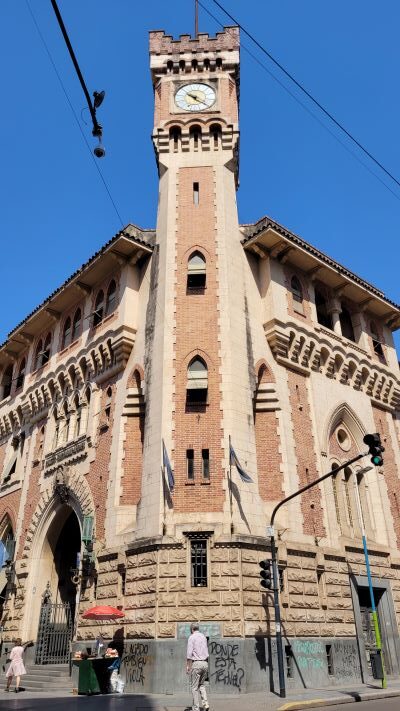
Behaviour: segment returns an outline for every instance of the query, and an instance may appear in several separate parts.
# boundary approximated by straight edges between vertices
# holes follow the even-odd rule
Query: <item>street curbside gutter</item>
[[[276,711],[299,711],[303,709],[309,709],[335,705],[345,704],[364,701],[378,700],[386,698],[399,697],[400,695],[400,689],[392,690],[387,690],[377,691],[371,692],[348,692],[346,696],[341,696],[325,698],[318,698],[306,700],[295,700],[291,702],[288,702],[278,708]]]

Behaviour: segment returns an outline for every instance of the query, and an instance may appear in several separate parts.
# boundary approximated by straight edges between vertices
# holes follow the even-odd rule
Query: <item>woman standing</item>
[[[9,692],[13,676],[16,678],[16,684],[15,691],[17,694],[20,690],[19,686],[20,684],[20,677],[27,673],[23,661],[23,654],[26,648],[22,645],[22,641],[19,637],[15,642],[15,646],[11,650],[9,657],[11,662],[6,672],[7,684],[4,691]]]

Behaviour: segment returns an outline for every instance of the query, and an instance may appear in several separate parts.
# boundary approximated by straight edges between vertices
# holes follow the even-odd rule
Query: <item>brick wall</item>
[[[107,382],[101,385],[100,412],[99,425],[97,434],[96,451],[96,456],[90,467],[87,477],[95,505],[95,526],[96,538],[103,538],[105,534],[105,521],[108,481],[110,473],[110,464],[113,428],[116,386],[116,382]],[[107,391],[110,387],[112,392],[110,402],[110,416],[108,422],[105,414],[105,410],[108,399]]]
[[[288,380],[292,418],[293,431],[295,443],[297,464],[297,472],[299,479],[299,488],[316,479],[320,476],[316,466],[316,453],[308,395],[305,377],[298,373],[288,370]],[[305,534],[322,536],[326,535],[323,523],[323,511],[321,503],[321,491],[319,487],[315,487],[301,495],[301,506],[303,517],[303,530]]]
[[[174,379],[175,390],[173,423],[175,431],[173,453],[176,486],[174,494],[174,511],[222,511],[224,497],[222,482],[224,474],[222,466],[223,451],[221,446],[222,432],[220,388],[221,384],[219,372],[220,367],[218,333],[218,298],[217,294],[218,276],[216,247],[215,191],[213,169],[208,167],[184,168],[179,170],[177,199],[178,205],[177,231],[175,311],[176,309]],[[197,353],[208,365],[208,404],[200,408],[193,407],[188,410],[186,403],[187,365]],[[206,288],[195,293],[187,293],[187,261],[194,249],[199,249],[205,256],[207,268]],[[188,485],[186,473],[186,450],[192,448],[195,452],[195,467],[197,462],[194,484]],[[209,483],[201,481],[201,452],[202,448],[210,450],[211,474]],[[200,204],[195,205],[193,199],[193,182],[199,182]]]
[[[135,414],[127,417],[124,429],[125,434],[124,451],[124,456],[122,466],[122,475],[120,505],[136,505],[140,502],[143,456],[144,426],[144,415],[137,412]],[[128,388],[133,387],[140,391],[141,376],[137,370],[131,376],[128,382]]]
[[[385,411],[373,406],[373,412],[376,430],[381,436],[382,443],[385,448],[383,455],[384,460],[383,473],[386,484],[392,517],[394,530],[396,535],[396,546],[400,549],[400,496],[399,477],[397,469],[394,449],[387,419],[388,415]]]
[[[282,458],[280,450],[280,438],[278,430],[278,419],[275,411],[257,411],[257,408],[254,414],[258,480],[260,497],[265,501],[277,500],[283,498],[282,477],[281,468]],[[258,371],[258,387],[265,385],[274,381],[272,374],[263,364]]]
[[[35,438],[31,470],[29,476],[29,482],[24,511],[24,515],[20,538],[18,544],[18,551],[17,558],[21,558],[23,554],[26,537],[32,518],[41,498],[40,483],[40,479],[42,471],[43,461],[43,446],[45,437],[46,423],[46,418],[36,424],[36,429],[31,436]]]

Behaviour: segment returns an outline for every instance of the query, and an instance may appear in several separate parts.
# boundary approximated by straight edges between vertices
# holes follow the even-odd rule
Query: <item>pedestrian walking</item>
[[[20,677],[26,674],[26,670],[23,661],[23,654],[25,650],[25,645],[22,645],[22,641],[19,637],[15,642],[15,646],[11,650],[10,655],[9,653],[10,664],[6,672],[6,677],[7,681],[5,691],[9,692],[13,677],[15,677],[16,681],[15,691],[17,694],[20,690]]]
[[[208,649],[207,640],[204,634],[199,631],[199,626],[196,622],[191,625],[191,634],[188,639],[187,650],[186,673],[190,675],[191,689],[193,700],[192,711],[200,711],[200,697],[202,704],[203,710],[208,711],[209,707],[206,691],[204,683],[208,672]]]

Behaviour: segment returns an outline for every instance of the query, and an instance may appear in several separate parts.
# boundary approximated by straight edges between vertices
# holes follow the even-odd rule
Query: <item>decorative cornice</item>
[[[363,392],[370,397],[373,404],[386,410],[393,412],[400,406],[400,381],[398,375],[393,373],[387,366],[373,362],[362,349],[339,336],[324,329],[312,330],[291,321],[285,323],[277,319],[272,319],[264,325],[264,331],[272,352],[277,362],[308,377],[312,371],[322,373],[327,377]]]

